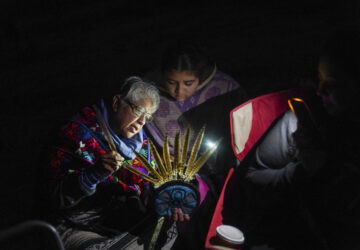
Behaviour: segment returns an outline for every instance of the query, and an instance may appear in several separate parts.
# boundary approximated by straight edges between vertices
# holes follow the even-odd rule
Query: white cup
[[[217,237],[216,238],[216,245],[220,245],[218,246],[219,248],[217,249],[237,249],[239,248],[241,244],[243,244],[245,239],[243,234],[242,231],[235,227],[230,225],[221,225],[216,228]],[[221,248],[224,247],[226,248]]]

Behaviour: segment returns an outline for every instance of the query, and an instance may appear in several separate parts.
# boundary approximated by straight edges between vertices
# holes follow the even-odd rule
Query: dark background
[[[31,217],[34,200],[33,194],[35,184],[42,180],[36,179],[36,173],[41,163],[41,148],[48,145],[48,138],[59,125],[84,105],[90,104],[120,85],[124,78],[131,75],[142,75],[159,63],[161,53],[168,42],[178,39],[187,39],[202,43],[217,62],[218,68],[239,81],[252,97],[282,89],[313,84],[316,80],[317,54],[325,38],[336,29],[359,21],[359,1],[340,1],[331,4],[326,1],[245,1],[207,1],[191,2],[169,1],[161,4],[153,1],[87,0],[8,0],[0,2],[0,46],[0,75],[1,107],[0,130],[1,197],[0,202],[0,227],[4,228]]]

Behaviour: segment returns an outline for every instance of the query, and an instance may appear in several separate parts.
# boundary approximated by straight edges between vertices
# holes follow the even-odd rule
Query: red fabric
[[[287,102],[289,98],[298,97],[302,98],[306,100],[309,92],[307,89],[291,89],[264,95],[250,100],[233,109],[230,113],[230,120],[232,145],[235,156],[241,161],[264,134],[274,121],[289,109]],[[241,207],[239,196],[239,187],[238,182],[240,181],[232,168],[229,172],[216,206],[208,232],[205,244],[205,249],[216,249],[212,243],[216,235],[216,229],[219,225],[226,224],[230,224],[236,217],[236,211],[239,211],[238,207]],[[253,113],[252,125],[248,141],[246,142],[244,150],[236,155],[234,141],[234,133],[237,132],[233,130],[233,113],[250,103],[252,103]]]
[[[222,225],[224,220],[223,215],[223,208],[224,200],[226,196],[226,192],[225,188],[223,188],[223,189],[218,200],[210,226],[208,232],[206,239],[205,246],[206,249],[217,249],[213,247],[213,246],[212,242],[216,235],[216,230],[217,226]],[[233,167],[229,172],[226,180],[224,186],[225,187],[227,187],[229,180],[233,177],[234,169]]]
[[[234,109],[230,112],[230,120],[232,147],[235,155],[241,162],[247,154],[267,130],[272,123],[286,111],[288,110],[288,106],[287,99],[295,97],[299,97],[306,98],[308,91],[307,89],[290,89],[264,95],[250,100],[242,104]],[[252,125],[248,141],[246,142],[245,147],[242,152],[236,153],[234,142],[234,133],[236,133],[233,128],[233,113],[250,103],[252,103],[253,114]]]

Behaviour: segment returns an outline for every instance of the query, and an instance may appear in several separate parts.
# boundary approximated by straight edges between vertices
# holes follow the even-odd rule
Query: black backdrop
[[[251,97],[286,88],[313,84],[316,79],[317,54],[323,40],[335,29],[359,21],[359,5],[357,1],[340,1],[330,4],[325,1],[236,1],[200,1],[191,3],[168,1],[165,5],[152,1],[86,0],[7,0],[0,3],[1,72],[0,85],[1,94],[0,141],[1,186],[0,211],[0,227],[4,228],[31,217],[32,213],[34,184],[39,181],[35,178],[41,150],[55,127],[84,105],[90,104],[117,87],[127,75],[141,75],[159,63],[161,52],[169,41],[180,39],[195,40],[204,44],[217,63],[219,69],[231,75],[243,85]]]

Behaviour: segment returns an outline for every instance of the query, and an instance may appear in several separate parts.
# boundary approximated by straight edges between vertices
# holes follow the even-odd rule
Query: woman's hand
[[[182,209],[180,208],[174,208],[173,211],[173,213],[168,215],[168,219],[173,220],[175,222],[191,221],[190,220],[190,216],[187,214],[183,214]]]
[[[101,170],[105,171],[107,175],[111,174],[118,170],[122,164],[124,160],[124,159],[119,153],[115,151],[111,151],[111,152],[104,154],[100,156],[98,162],[97,160],[96,166]]]
[[[314,131],[310,131],[298,124],[298,128],[293,134],[294,139],[298,150],[297,154],[297,158],[301,161],[306,171],[311,175],[315,174],[321,167],[325,165],[327,158],[327,154],[325,149],[320,138],[321,138],[319,134],[314,134]]]

